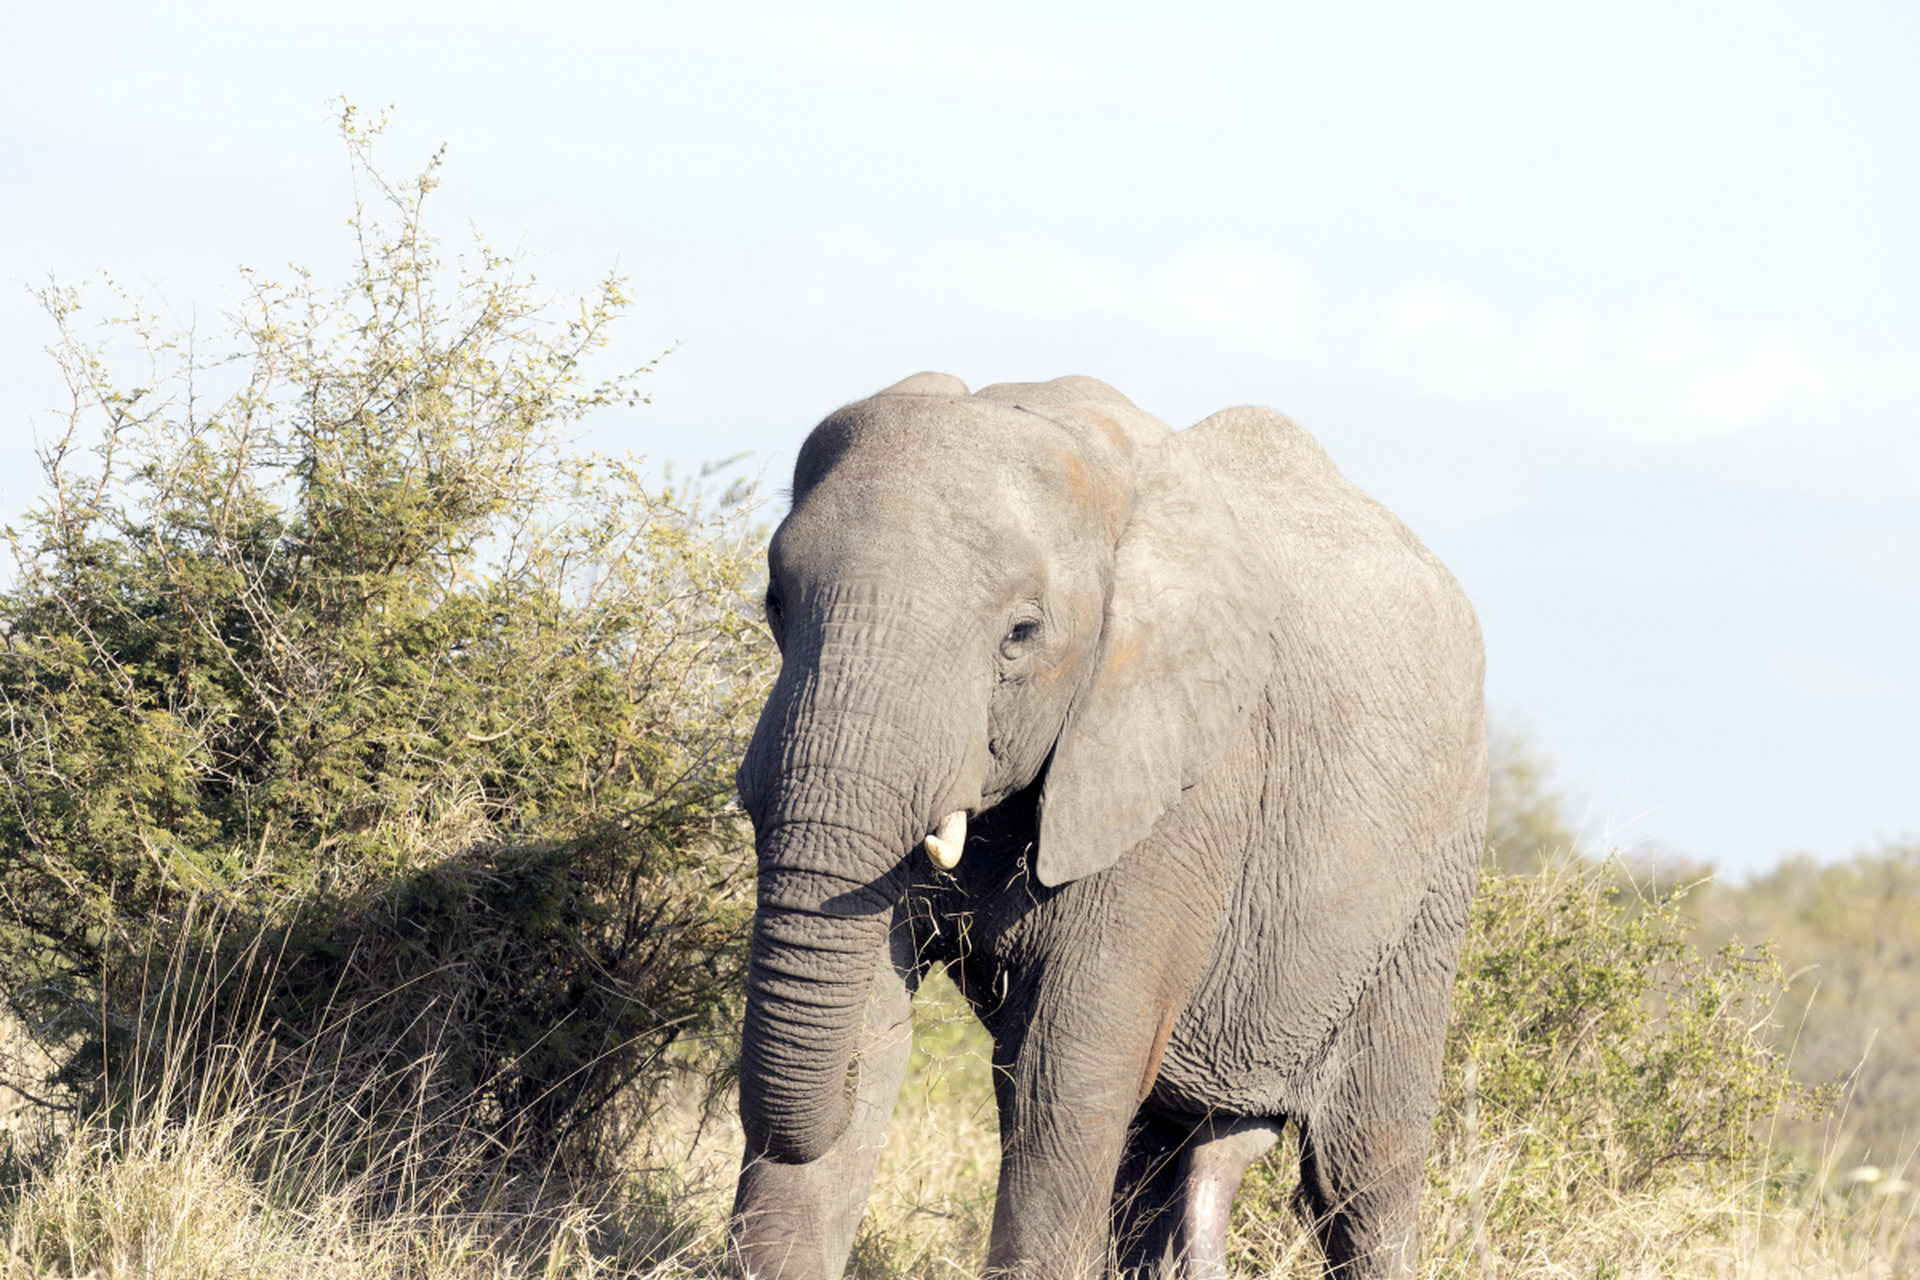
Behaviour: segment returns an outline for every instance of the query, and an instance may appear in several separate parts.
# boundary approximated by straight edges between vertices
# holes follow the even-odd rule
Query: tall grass
[[[281,1042],[265,1030],[274,984],[270,979],[248,988],[259,1000],[250,1027],[232,1019],[231,972],[210,963],[210,952],[185,946],[154,967],[153,1016],[139,1028],[115,1076],[96,1089],[61,1093],[57,1079],[34,1082],[54,1097],[37,1124],[8,1134],[0,1196],[6,1256],[0,1275],[89,1277],[396,1276],[438,1278],[627,1275],[718,1267],[720,1218],[708,1210],[719,1182],[690,1186],[679,1120],[703,1115],[705,1078],[690,1072],[671,1101],[659,1085],[621,1101],[627,1120],[646,1124],[630,1166],[578,1165],[537,1132],[516,1149],[480,1106],[456,1106],[422,1086],[446,1083],[446,1073],[418,1056],[315,1053],[290,1060]],[[462,1033],[457,1012],[412,1038],[426,1057]],[[226,1041],[208,1039],[213,1026],[233,1033]],[[418,1020],[436,1016],[415,1005]]]
[[[1490,878],[1466,958],[1420,1226],[1420,1273],[1429,1276],[1896,1276],[1916,1268],[1911,1169],[1846,1167],[1772,1141],[1774,1116],[1811,1100],[1778,1074],[1762,1038],[1771,970],[1667,952],[1671,919],[1660,904],[1621,897],[1609,876],[1565,868],[1541,877]],[[741,1137],[729,1111],[705,1109],[707,1077],[693,1070],[628,1117],[639,1129],[620,1164],[585,1179],[539,1159],[493,1159],[483,1180],[435,1155],[444,1145],[430,1108],[387,1131],[381,1152],[367,1151],[363,1114],[349,1106],[318,1115],[305,1099],[344,1092],[324,1076],[284,1080],[264,1034],[218,1046],[179,1031],[204,1025],[191,1008],[214,984],[175,965],[170,981],[181,1016],[151,1023],[142,1083],[120,1102],[12,1142],[0,1207],[6,1276],[170,1276],[709,1277],[724,1271],[724,1224]],[[998,1156],[987,1039],[948,983],[930,976],[915,1009],[915,1051],[849,1273],[862,1278],[977,1275],[984,1256]],[[1230,1250],[1238,1274],[1306,1278],[1321,1268],[1311,1234],[1291,1209],[1297,1157],[1290,1136],[1250,1172],[1234,1213]],[[1723,1117],[1728,1095],[1754,1103],[1742,1130],[1671,1146],[1686,1125],[1634,1126],[1651,1090],[1663,1108]],[[1544,1008],[1546,974],[1510,964],[1515,957],[1553,955],[1560,1009]],[[390,1096],[401,1107],[413,1075],[397,1068]],[[1689,1032],[1693,1017],[1716,1021],[1719,1039]],[[1552,1066],[1552,1088],[1515,1063]],[[1675,1045],[1713,1051],[1690,1060]],[[1600,1033],[1634,1043],[1602,1047]]]
[[[598,1183],[542,1178],[536,1170],[501,1179],[478,1201],[461,1179],[415,1178],[402,1196],[349,1157],[353,1134],[321,1131],[291,1159],[284,1114],[248,1089],[247,1051],[230,1054],[230,1086],[185,1111],[156,1096],[112,1120],[100,1116],[12,1150],[0,1229],[7,1243],[5,1276],[402,1276],[433,1280],[473,1277],[713,1277],[723,1272],[723,1225],[740,1138],[729,1118],[704,1115],[691,1080],[670,1108],[654,1113],[643,1156]],[[1507,1275],[1649,1276],[1896,1275],[1911,1272],[1913,1193],[1901,1171],[1830,1171],[1763,1145],[1727,1179],[1680,1175],[1658,1189],[1596,1188],[1551,1218],[1487,1215],[1523,1182],[1592,1157],[1578,1148],[1542,1153],[1538,1137],[1556,1123],[1538,1115],[1484,1124],[1471,1147],[1436,1147],[1421,1219],[1421,1274],[1435,1277]],[[984,1036],[944,982],[932,981],[916,1015],[916,1052],[849,1274],[860,1277],[953,1277],[978,1274],[990,1221],[997,1150]],[[1252,1170],[1234,1214],[1231,1257],[1239,1275],[1317,1276],[1320,1263],[1309,1233],[1288,1207],[1295,1174],[1290,1140]]]

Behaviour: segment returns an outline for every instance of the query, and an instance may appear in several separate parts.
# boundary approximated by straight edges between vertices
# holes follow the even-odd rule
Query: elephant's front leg
[[[746,1152],[729,1229],[729,1274],[753,1280],[837,1280],[842,1274],[871,1189],[897,1095],[911,1055],[911,993],[915,983],[910,932],[896,921],[892,963],[883,957],[876,973],[854,1066],[858,1079],[848,1127],[821,1158],[807,1164],[783,1164]]]
[[[1037,998],[1030,1017],[1013,1020],[1014,1030],[996,1039],[996,1077],[1002,1140],[1002,1158],[988,1266],[990,1274],[1061,1278],[1103,1274],[1109,1265],[1111,1201],[1129,1127],[1152,1078],[1172,1013],[1154,1001],[1129,1000],[1110,1010],[1096,1010],[1083,993],[1058,988]]]

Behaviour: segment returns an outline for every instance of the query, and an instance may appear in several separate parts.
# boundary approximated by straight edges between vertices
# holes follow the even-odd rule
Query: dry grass
[[[1489,1221],[1487,1206],[1512,1202],[1520,1180],[1551,1178],[1523,1124],[1489,1125],[1460,1150],[1436,1151],[1422,1208],[1419,1275],[1481,1280],[1496,1276],[1587,1277],[1893,1277],[1920,1275],[1920,1240],[1911,1229],[1920,1170],[1852,1171],[1803,1162],[1768,1143],[1758,1162],[1727,1186],[1686,1178],[1651,1195],[1609,1190],[1588,1195],[1570,1211]],[[916,1051],[849,1273],[857,1277],[952,1278],[979,1274],[990,1222],[998,1153],[987,1039],[947,982],[929,980],[916,1007]],[[1298,1153],[1290,1135],[1250,1172],[1234,1214],[1229,1256],[1236,1274],[1290,1280],[1321,1276],[1321,1259],[1310,1233],[1290,1208]],[[1569,1151],[1567,1164],[1584,1164],[1589,1153]]]
[[[20,1109],[1,1145],[12,1176],[0,1204],[0,1280],[44,1276],[155,1280],[192,1277],[407,1277],[411,1280],[717,1276],[723,1271],[724,1227],[742,1138],[731,1112],[712,1116],[701,1107],[701,1081],[688,1077],[671,1106],[660,1108],[622,1175],[585,1185],[509,1176],[478,1205],[466,1176],[413,1187],[396,1199],[392,1178],[357,1161],[330,1163],[316,1151],[352,1151],[353,1142],[287,1142],[288,1116],[247,1106],[244,1053],[220,1090],[196,1074],[195,1104],[183,1114],[177,1098],[149,1097],[130,1120],[82,1124],[63,1132],[44,1122],[34,1131]],[[916,1051],[850,1272],[861,1277],[973,1275],[984,1256],[998,1155],[986,1036],[943,977],[932,981],[916,1010]]]
[[[246,1107],[237,1088],[186,1115],[155,1100],[118,1124],[98,1121],[18,1139],[5,1154],[12,1176],[0,1214],[0,1277],[97,1277],[101,1280],[167,1280],[191,1277],[407,1277],[411,1280],[505,1280],[510,1277],[576,1278],[717,1273],[722,1253],[723,1187],[711,1152],[669,1149],[688,1135],[663,1133],[656,1165],[589,1182],[507,1172],[477,1197],[471,1177],[455,1172],[396,1191],[392,1177],[359,1161],[326,1159],[324,1143],[287,1141],[287,1115]],[[698,1113],[689,1103],[675,1113],[689,1119]]]
[[[723,1228],[741,1138],[730,1116],[706,1116],[698,1105],[700,1081],[689,1077],[675,1103],[654,1116],[626,1171],[588,1184],[564,1182],[558,1175],[506,1177],[477,1203],[468,1180],[413,1186],[404,1197],[320,1156],[287,1161],[283,1116],[247,1104],[238,1076],[220,1103],[204,1091],[191,1114],[152,1103],[116,1124],[84,1124],[64,1134],[16,1132],[5,1160],[12,1174],[0,1208],[0,1280],[32,1276],[165,1280],[172,1277],[406,1277],[412,1280],[719,1276],[723,1268]],[[1686,1180],[1655,1195],[1591,1194],[1564,1216],[1489,1224],[1484,1206],[1501,1203],[1513,1180],[1543,1177],[1538,1153],[1504,1132],[1477,1133],[1467,1149],[1436,1154],[1423,1207],[1420,1273],[1424,1276],[1890,1277],[1919,1274],[1910,1228],[1916,1201],[1908,1169],[1865,1171],[1804,1166],[1772,1153],[1729,1191]],[[998,1153],[985,1036],[944,980],[929,981],[916,1010],[916,1051],[849,1273],[860,1278],[978,1275],[990,1222]],[[1238,1275],[1316,1277],[1321,1263],[1307,1232],[1288,1207],[1295,1172],[1290,1141],[1251,1171],[1233,1220],[1232,1259]]]

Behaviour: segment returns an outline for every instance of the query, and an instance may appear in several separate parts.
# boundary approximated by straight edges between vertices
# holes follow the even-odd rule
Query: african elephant
[[[1342,1277],[1405,1273],[1436,1098],[1449,995],[1482,851],[1486,798],[1482,644],[1473,612],[1450,574],[1395,517],[1344,479],[1304,430],[1268,409],[1231,408],[1177,434],[1103,383],[1083,376],[969,391],[958,378],[922,372],[827,417],[799,451],[788,513],[769,545],[766,616],[784,660],[738,777],[757,838],[758,886],[739,1088],[747,1148],[730,1230],[734,1271],[759,1277],[837,1277],[844,1267],[906,1062],[908,1000],[927,964],[944,963],[992,1034],[1002,1154],[988,1265],[993,1275],[1074,1276],[1108,1271],[1223,1276],[1226,1215],[1245,1169],[1290,1119],[1301,1132],[1301,1209]]]

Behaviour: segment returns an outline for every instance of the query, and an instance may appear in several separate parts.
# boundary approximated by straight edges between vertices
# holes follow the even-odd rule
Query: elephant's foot
[[[1181,1274],[1193,1280],[1226,1280],[1226,1236],[1232,1204],[1248,1167],[1275,1144],[1281,1121],[1262,1118],[1246,1118],[1202,1125],[1180,1157],[1181,1219],[1183,1266]]]

